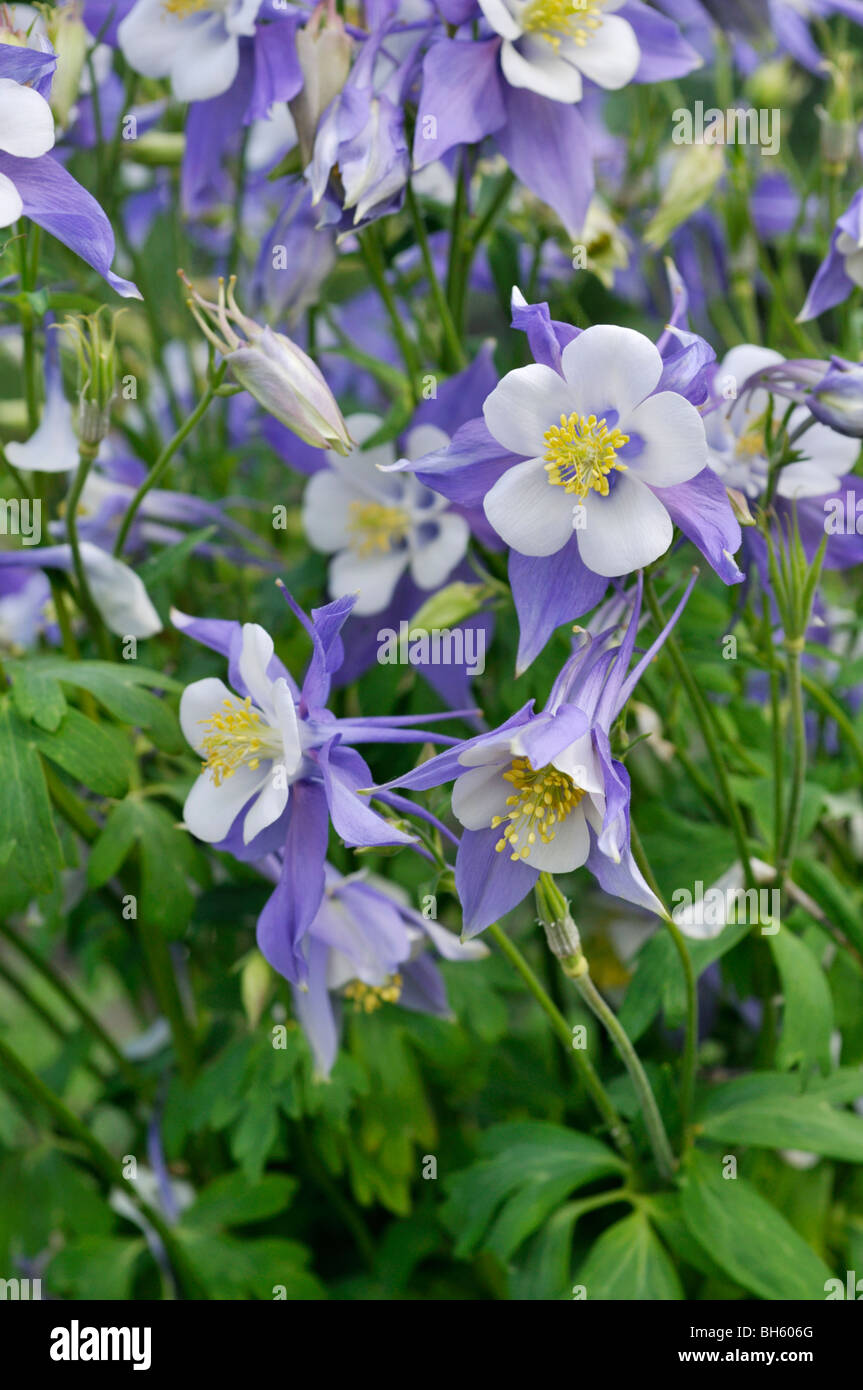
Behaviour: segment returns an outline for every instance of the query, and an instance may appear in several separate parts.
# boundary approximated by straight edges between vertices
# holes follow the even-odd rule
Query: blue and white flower
[[[261,0],[170,0],[139,0],[118,27],[119,44],[125,59],[134,70],[150,78],[169,78],[174,96],[180,101],[205,101],[221,95],[231,87],[238,73],[240,38],[253,36]]]

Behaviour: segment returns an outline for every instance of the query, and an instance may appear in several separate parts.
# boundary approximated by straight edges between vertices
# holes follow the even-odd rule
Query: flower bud
[[[241,980],[241,995],[243,1006],[250,1029],[255,1029],[259,1023],[272,992],[274,978],[272,970],[260,952],[256,950],[250,953],[242,967]]]
[[[310,445],[348,455],[352,442],[337,403],[322,373],[312,359],[287,337],[255,322],[241,312],[234,297],[235,276],[230,278],[227,288],[220,277],[217,303],[206,301],[179,272],[191,293],[187,303],[207,339],[225,359],[237,383],[251,394],[263,408]]]
[[[297,56],[304,80],[302,89],[289,105],[297,130],[303,167],[311,160],[316,133],[321,116],[341,90],[350,72],[353,41],[346,32],[341,18],[330,3],[325,17],[323,4],[315,10],[307,23],[297,34],[295,41]]]
[[[822,423],[842,434],[863,439],[863,364],[846,361],[834,356],[827,371],[804,401],[814,417]]]
[[[81,443],[95,449],[108,434],[115,391],[117,362],[116,347],[116,325],[118,314],[107,311],[111,325],[107,330],[103,324],[101,308],[93,315],[68,317],[63,327],[71,338],[78,362],[78,398],[79,404],[76,428]]]

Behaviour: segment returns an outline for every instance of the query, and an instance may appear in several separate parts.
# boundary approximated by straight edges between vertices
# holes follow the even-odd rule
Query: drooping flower
[[[543,712],[534,714],[532,700],[502,725],[435,757],[384,787],[421,790],[453,781],[452,810],[463,829],[455,865],[456,886],[463,910],[465,935],[474,936],[520,902],[534,886],[540,872],[566,874],[586,864],[605,891],[655,911],[659,906],[631,856],[629,821],[629,779],[623,764],[612,756],[609,732],[648,662],[654,657],[680,614],[694,582],[694,575],[668,624],[629,672],[640,617],[641,581],[639,576],[623,640],[614,646],[616,624],[596,637],[587,636],[559,674]]]
[[[396,885],[361,872],[345,877],[326,863],[324,895],[305,942],[309,979],[304,987],[291,986],[296,1014],[311,1046],[319,1074],[328,1076],[336,1059],[342,1016],[347,1007],[368,1014],[387,1004],[444,1017],[450,1016],[445,985],[434,958],[435,953],[450,961],[472,961],[487,954],[482,942],[462,943],[449,930],[412,908],[406,893]],[[277,856],[271,856],[257,867],[276,881],[281,871]]]
[[[191,292],[188,304],[204,334],[229,365],[234,378],[272,415],[312,446],[347,454],[352,444],[337,403],[320,370],[307,354],[285,336],[255,322],[240,311],[234,296],[235,277],[231,277],[226,290],[223,278],[219,279],[218,302],[207,301],[184,280]]]
[[[837,221],[831,237],[830,247],[812,282],[803,307],[798,317],[799,322],[809,321],[845,300],[852,292],[855,286],[863,286],[863,189],[859,189]]]
[[[302,509],[307,537],[315,548],[334,555],[328,576],[331,598],[357,592],[356,615],[379,613],[388,606],[400,578],[407,570],[419,589],[431,591],[441,586],[464,556],[471,531],[467,520],[450,508],[445,498],[425,487],[409,473],[385,473],[378,470],[395,462],[396,454],[392,443],[363,450],[356,448],[345,458],[331,450],[327,456],[329,467],[316,473],[307,486]],[[429,424],[410,431],[406,440],[406,457],[414,459],[448,444],[447,435]],[[380,429],[383,420],[373,414],[348,416],[347,427],[359,446]]]
[[[312,639],[313,655],[300,689],[274,652],[273,640],[259,625],[193,618],[175,611],[171,619],[181,631],[228,657],[231,689],[215,676],[192,683],[181,698],[180,718],[185,737],[202,759],[203,768],[183,808],[186,826],[196,837],[246,860],[258,860],[279,849],[282,855],[280,881],[258,921],[258,946],[273,967],[292,981],[305,979],[308,967],[300,945],[322,901],[329,821],[348,846],[411,844],[412,837],[371,810],[357,790],[370,784],[369,768],[352,745],[373,742],[456,742],[450,738],[411,727],[415,717],[337,719],[326,707],[331,681],[344,655],[340,631],[355,601],[350,597],[314,610],[310,621],[285,593],[286,599]]]
[[[728,403],[706,417],[710,465],[727,486],[737,489],[753,500],[762,496],[767,485],[768,463],[765,433],[769,422],[777,430],[786,412],[783,402],[775,401],[770,417],[770,379],[773,368],[781,371],[784,359],[780,353],[756,345],[742,344],[731,349],[716,370],[716,385],[720,392],[733,391]],[[784,426],[791,436],[802,426],[808,426],[795,443],[795,450],[803,456],[780,469],[776,484],[776,495],[786,498],[820,497],[835,491],[854,464],[860,448],[855,440],[820,423],[812,423],[810,411],[803,404],[792,410]],[[751,377],[762,380],[765,384],[752,386]]]

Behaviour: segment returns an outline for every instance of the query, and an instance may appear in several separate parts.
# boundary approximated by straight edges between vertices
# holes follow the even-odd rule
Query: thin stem
[[[466,359],[448,302],[436,272],[422,213],[412,186],[408,183],[406,192],[408,208],[412,217],[432,297],[439,316],[450,365],[455,371],[465,367]]]
[[[378,238],[376,227],[369,227],[359,237],[360,253],[377,292],[385,308],[404,363],[414,404],[419,404],[421,366],[416,346],[407,332],[393,291],[387,279],[384,259]]]
[[[635,1158],[634,1147],[626,1125],[619,1115],[590,1061],[579,1049],[573,1048],[572,1029],[547,992],[519,948],[507,936],[499,924],[495,923],[487,929],[500,950],[513,966],[550,1020],[555,1032],[571,1057],[587,1090],[603,1118],[617,1148],[629,1163],[633,1163]]]
[[[77,514],[81,496],[89,473],[98,451],[98,446],[81,443],[79,447],[79,464],[67,498],[66,522],[81,605],[105,657],[111,659],[102,619],[91,593],[81,552],[78,533]]]
[[[665,642],[665,648],[686,691],[713,766],[744,873],[747,888],[756,887],[749,856],[746,831],[738,803],[732,792],[711,713],[687,665],[673,633],[669,633]],[[645,574],[644,591],[654,620],[660,631],[665,625],[665,620],[654,590],[651,577]]]
[[[145,497],[161,479],[178,449],[205,413],[215,396],[227,370],[227,364],[223,363],[213,374],[197,405],[162,451],[152,468],[133,496],[122,522],[114,548],[114,556],[120,556],[136,515]]]
[[[792,763],[791,788],[777,865],[777,889],[781,893],[796,846],[800,825],[807,759],[805,720],[802,680],[802,657],[804,640],[787,638],[786,642],[787,652],[787,678],[790,698],[792,737]]]
[[[10,988],[16,992],[31,1011],[58,1040],[64,1049],[70,1042],[70,1035],[58,1020],[50,1012],[34,993],[25,980],[21,978],[9,963],[0,959],[0,977]],[[104,1087],[108,1079],[90,1057],[84,1057],[83,1064],[95,1079]]]
[[[765,593],[762,598],[762,618],[764,647],[768,659],[771,706],[771,726],[773,765],[774,845],[773,863],[778,863],[783,809],[784,765],[783,724],[781,705],[779,673],[772,645],[769,598]]]
[[[585,1003],[606,1028],[628,1071],[638,1098],[657,1168],[664,1179],[672,1179],[674,1171],[674,1158],[652,1089],[636,1052],[625,1030],[594,984],[588,971],[586,959],[582,956],[584,967],[580,974],[569,974]]]
[[[54,1125],[84,1149],[93,1167],[109,1185],[119,1187],[127,1193],[161,1239],[175,1271],[189,1297],[202,1297],[196,1276],[189,1267],[184,1252],[161,1214],[141,1197],[134,1183],[124,1177],[120,1163],[87,1127],[43,1081],[23,1063],[14,1051],[0,1037],[0,1060],[5,1075],[17,1083],[18,1087],[47,1111]]]
[[[681,1132],[684,1149],[690,1142],[690,1122],[694,1104],[699,1020],[697,982],[691,955],[685,937],[669,912],[648,860],[635,825],[631,822],[631,843],[634,856],[644,877],[660,904],[662,920],[674,943],[684,975],[686,998],[686,1019],[684,1048],[681,1069]]]
[[[135,922],[139,939],[159,1005],[169,1024],[181,1075],[184,1081],[189,1082],[194,1078],[196,1067],[196,1054],[194,1042],[186,1017],[168,945],[158,928],[151,928],[136,917]]]
[[[81,1021],[90,1034],[109,1056],[128,1085],[139,1094],[147,1097],[150,1093],[149,1086],[123,1054],[98,1019],[50,962],[7,922],[0,919],[0,933],[33,967],[52,987]]]

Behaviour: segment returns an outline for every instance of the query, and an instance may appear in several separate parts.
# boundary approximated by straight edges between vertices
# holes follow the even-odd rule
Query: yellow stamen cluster
[[[565,37],[580,47],[584,47],[603,23],[602,0],[532,0],[521,17],[521,24],[526,32],[536,33],[557,50]]]
[[[212,772],[215,786],[220,786],[224,780],[232,776],[239,766],[245,765],[254,770],[258,768],[261,756],[270,758],[277,750],[274,743],[276,734],[263,720],[260,712],[252,708],[250,696],[243,701],[226,699],[223,703],[224,714],[221,710],[201,722],[208,731],[202,742],[206,757],[202,770]]]
[[[567,493],[574,493],[582,501],[592,489],[605,497],[609,492],[608,474],[613,470],[626,471],[627,465],[618,461],[617,454],[630,440],[616,427],[609,431],[605,418],[598,420],[594,414],[587,417],[572,412],[568,417],[561,415],[560,426],[554,426],[545,432],[544,438],[548,447],[544,457],[549,483],[563,487]]]
[[[202,11],[211,7],[211,0],[162,0],[162,8],[168,13],[182,18]]]
[[[394,974],[387,979],[382,986],[369,985],[359,980],[355,980],[348,984],[344,991],[344,997],[354,1002],[355,1011],[371,1013],[381,1007],[383,1003],[396,1003],[400,997],[403,983],[402,978],[399,974]]]
[[[494,846],[498,853],[508,848],[513,861],[528,859],[537,838],[544,844],[550,843],[554,838],[558,826],[580,802],[584,793],[569,776],[549,764],[535,771],[528,758],[514,758],[510,770],[503,774],[504,779],[512,784],[515,793],[506,799],[508,813],[492,817],[491,828],[506,824],[502,837]]]
[[[766,455],[766,444],[764,430],[755,426],[738,438],[735,450],[737,458],[750,459]]]
[[[410,519],[407,513],[401,508],[380,503],[353,501],[349,504],[349,517],[348,528],[351,538],[351,548],[360,555],[367,556],[376,552],[389,553],[393,543],[405,538],[410,529]]]

